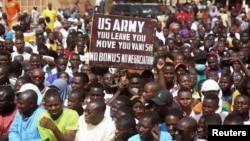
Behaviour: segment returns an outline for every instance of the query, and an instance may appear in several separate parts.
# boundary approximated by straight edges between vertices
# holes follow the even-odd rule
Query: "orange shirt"
[[[7,17],[8,25],[11,30],[12,28],[12,26],[18,22],[19,17],[18,13],[20,12],[20,3],[18,1],[14,0],[8,0],[7,2],[6,0],[5,6]]]

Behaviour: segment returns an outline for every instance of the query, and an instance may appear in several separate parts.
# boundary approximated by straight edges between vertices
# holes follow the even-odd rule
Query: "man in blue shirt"
[[[37,105],[37,100],[38,98],[36,92],[30,89],[19,93],[18,92],[17,103],[18,111],[16,114],[12,124],[9,130],[9,134],[8,137],[10,141],[41,141],[41,138],[38,131],[37,124],[37,118],[44,110],[44,108]]]
[[[137,126],[137,132],[139,133],[129,138],[128,141],[172,141],[172,137],[168,132],[160,131],[160,125],[159,118],[157,113],[153,111],[148,111],[144,113],[139,120],[139,122]]]

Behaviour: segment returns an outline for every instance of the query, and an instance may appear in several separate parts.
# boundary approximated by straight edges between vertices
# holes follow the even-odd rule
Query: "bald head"
[[[35,91],[30,89],[31,90],[26,90],[20,93],[18,97],[22,97],[23,99],[33,103],[37,103],[37,101],[38,97]]]
[[[97,76],[93,73],[88,73],[89,81],[91,81],[93,83],[94,82],[98,82],[98,80]]]
[[[160,86],[159,82],[153,81],[149,81],[151,82],[146,83],[144,87],[144,88],[147,87],[154,91],[154,92],[158,92],[156,91],[160,90]]]
[[[44,75],[44,74],[43,70],[39,68],[36,68],[32,70],[32,74],[37,74],[38,73]]]
[[[180,129],[184,131],[196,131],[197,127],[197,123],[195,119],[191,117],[184,117],[180,120],[179,120],[176,126],[176,128]]]
[[[92,100],[87,104],[90,105],[96,105],[96,109],[100,112],[103,112],[104,113],[106,109],[106,105],[104,101],[103,100],[95,99],[96,100]]]
[[[21,114],[25,117],[30,117],[34,112],[37,108],[38,107],[37,102],[38,97],[37,96],[36,92],[30,89],[28,90],[26,90],[20,93],[17,98],[17,106],[20,113]]]

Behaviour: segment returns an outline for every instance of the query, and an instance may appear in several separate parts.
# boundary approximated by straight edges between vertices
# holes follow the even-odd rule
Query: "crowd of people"
[[[72,9],[54,9],[51,3],[40,14],[35,6],[31,14],[26,11],[20,14],[20,4],[14,0],[8,0],[0,22],[0,135],[0,141],[8,141],[122,141],[197,141],[208,140],[208,125],[250,125],[250,119],[250,37],[250,13],[238,5],[229,10],[209,3],[187,3],[183,4],[177,3],[176,10],[166,14],[164,20],[160,20],[153,14],[149,16],[155,23],[154,55],[155,59],[152,69],[144,70],[94,66],[89,65],[92,18],[88,12],[79,13],[79,1],[75,2]],[[84,7],[89,8],[89,0]],[[15,18],[9,17],[13,14]]]

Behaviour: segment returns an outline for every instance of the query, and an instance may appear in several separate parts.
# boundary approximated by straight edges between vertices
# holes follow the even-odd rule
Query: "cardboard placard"
[[[138,18],[112,15],[94,14],[93,19],[91,34],[90,53],[90,60],[89,65],[94,66],[111,67],[133,69],[151,69],[153,64],[154,57],[153,56],[153,46],[155,38],[155,23],[149,19],[143,18]]]

